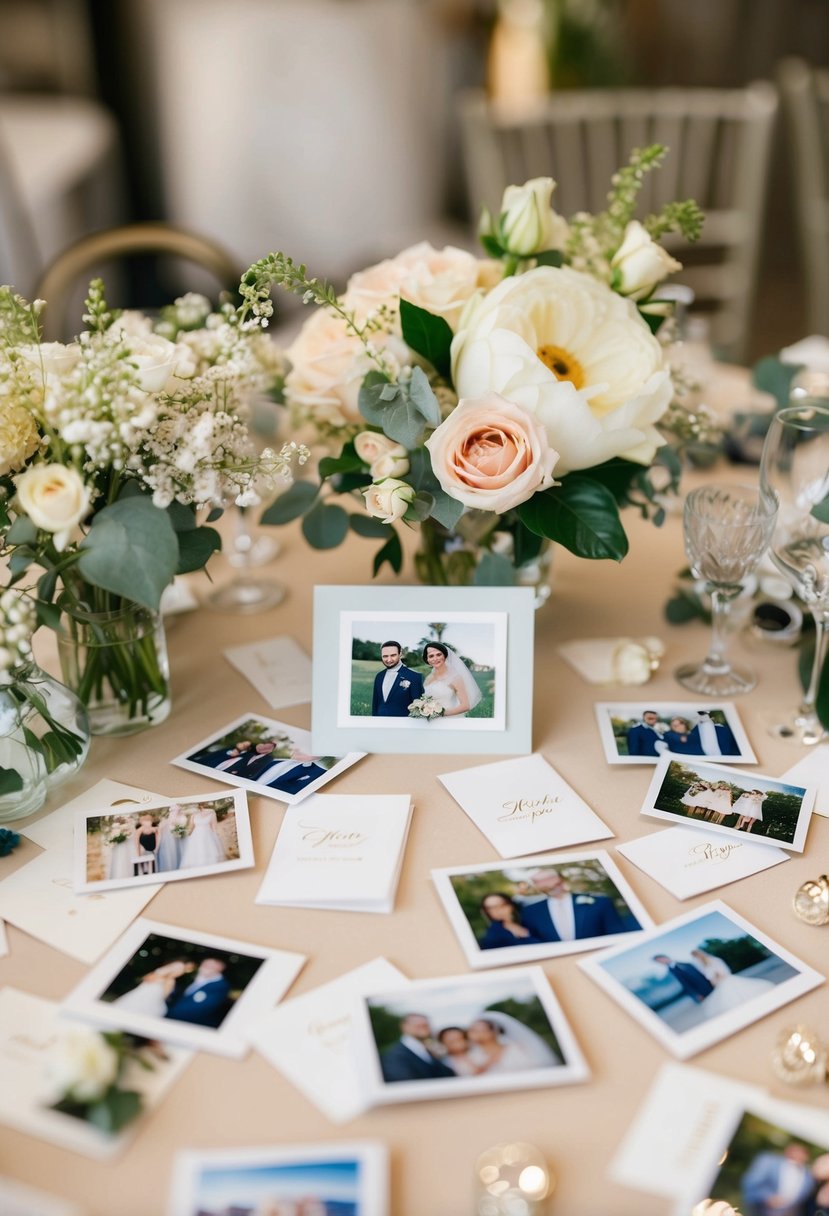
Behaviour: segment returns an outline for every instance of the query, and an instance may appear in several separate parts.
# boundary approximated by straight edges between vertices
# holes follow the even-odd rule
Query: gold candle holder
[[[546,1201],[555,1187],[555,1178],[549,1169],[542,1153],[536,1146],[525,1142],[509,1142],[496,1145],[486,1151],[479,1157],[475,1167],[476,1183],[476,1216],[542,1216],[547,1206]]]
[[[788,1084],[797,1085],[826,1082],[829,1077],[829,1048],[812,1028],[801,1024],[788,1028],[781,1032],[772,1051],[771,1061],[773,1070],[778,1078]]]
[[[826,875],[822,875],[816,880],[809,880],[800,886],[794,896],[793,905],[796,915],[807,924],[818,926],[829,924],[829,879]]]

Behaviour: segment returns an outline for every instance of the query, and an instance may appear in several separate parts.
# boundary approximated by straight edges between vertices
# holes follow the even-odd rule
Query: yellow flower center
[[[542,345],[536,351],[538,357],[557,379],[570,381],[576,389],[583,388],[585,381],[585,373],[581,364],[569,351],[554,345]]]

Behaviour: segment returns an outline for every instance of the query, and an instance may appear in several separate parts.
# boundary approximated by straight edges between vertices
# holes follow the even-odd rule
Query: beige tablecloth
[[[612,1187],[605,1174],[607,1165],[659,1068],[670,1057],[586,977],[571,956],[543,966],[591,1064],[591,1082],[569,1088],[492,1095],[385,1108],[337,1128],[253,1051],[243,1063],[200,1055],[119,1161],[100,1165],[5,1128],[0,1133],[0,1172],[71,1196],[89,1216],[154,1216],[164,1211],[175,1151],[181,1147],[255,1146],[377,1137],[388,1144],[392,1161],[392,1216],[467,1216],[473,1209],[473,1165],[481,1150],[510,1137],[538,1143],[558,1175],[553,1216],[664,1216],[666,1201]],[[662,612],[674,575],[684,563],[679,515],[658,530],[627,513],[631,552],[623,564],[581,562],[564,552],[556,553],[553,599],[536,615],[533,743],[617,833],[606,845],[656,921],[666,920],[707,900],[710,894],[682,904],[613,851],[613,844],[662,828],[638,813],[652,770],[606,765],[591,708],[597,699],[686,699],[670,674],[679,661],[703,655],[708,633],[702,624],[668,628]],[[282,819],[283,805],[258,797],[250,798],[257,870],[169,885],[153,898],[146,914],[176,924],[306,953],[309,960],[291,992],[299,994],[381,954],[415,978],[467,973],[463,957],[428,877],[431,867],[498,860],[493,850],[437,781],[436,774],[482,762],[479,758],[370,756],[335,782],[330,793],[411,792],[416,808],[395,910],[388,916],[255,907],[253,900]],[[48,812],[105,776],[177,796],[201,791],[204,780],[169,765],[169,759],[244,711],[270,712],[249,684],[221,657],[224,646],[288,633],[311,651],[313,582],[368,582],[375,543],[354,539],[337,552],[314,554],[292,529],[283,531],[283,556],[267,570],[290,584],[290,595],[278,609],[247,617],[201,610],[175,620],[169,632],[175,708],[165,725],[129,739],[96,739],[82,774],[50,800]],[[731,906],[808,963],[825,969],[829,930],[806,927],[793,916],[790,899],[800,883],[827,870],[829,820],[814,818],[805,855],[718,892]],[[615,635],[661,635],[668,646],[661,670],[644,690],[598,689],[583,682],[556,653],[566,638]],[[769,1050],[779,1030],[798,1020],[828,1029],[826,989],[819,989],[694,1058],[694,1065],[767,1087],[780,1096],[794,1096],[770,1073]],[[798,758],[798,751],[766,734],[769,714],[798,700],[794,653],[767,646],[750,650],[760,684],[738,704],[763,772],[779,775]],[[11,927],[11,956],[0,961],[0,981],[52,999],[61,999],[85,972],[81,965]],[[309,705],[275,714],[298,726],[310,726]],[[794,1095],[824,1108],[829,1107],[829,1087]],[[4,866],[20,865],[38,852],[27,843]],[[215,575],[228,577],[219,560]]]

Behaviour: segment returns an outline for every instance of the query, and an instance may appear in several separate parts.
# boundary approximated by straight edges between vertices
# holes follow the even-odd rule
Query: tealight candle
[[[479,1158],[476,1165],[476,1181],[477,1189],[476,1210],[477,1216],[541,1216],[546,1207],[545,1201],[554,1189],[555,1181],[540,1150],[534,1145],[524,1142],[510,1142],[497,1145],[485,1151]]]

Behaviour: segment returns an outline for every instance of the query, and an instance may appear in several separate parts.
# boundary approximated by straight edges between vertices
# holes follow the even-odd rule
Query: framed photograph
[[[759,931],[721,901],[713,901],[687,914],[644,931],[633,943],[623,942],[580,961],[578,965],[675,1056],[684,1060],[822,984],[823,977]]]
[[[310,732],[253,713],[243,714],[171,761],[174,765],[234,786],[290,804],[297,803],[329,782],[363,757],[365,753],[353,751],[340,756],[313,754]]]
[[[532,967],[505,975],[495,972],[418,981],[358,999],[354,1017],[355,1047],[359,1072],[371,1104],[395,1103],[500,1091],[548,1087],[588,1080],[588,1066],[540,967]]]
[[[654,924],[605,850],[580,853],[544,855],[508,863],[490,863],[432,871],[432,877],[470,967],[479,968],[534,961],[601,947]]]
[[[531,749],[534,608],[529,588],[359,587],[319,586],[315,588],[314,619],[312,734],[316,750],[341,750],[354,747],[373,752],[440,754],[527,752]]]
[[[248,1051],[247,1028],[280,1000],[303,966],[306,956],[180,928],[141,917],[68,996],[61,1007],[66,1013],[97,1024],[235,1058],[242,1058]]]
[[[82,892],[133,887],[216,874],[253,867],[254,859],[246,795],[242,790],[224,794],[199,795],[149,802],[134,810],[109,808],[77,812],[75,820],[75,892]]]
[[[607,762],[611,764],[655,764],[667,753],[704,759],[709,762],[737,764],[756,764],[756,758],[734,705],[726,702],[701,707],[697,702],[599,702],[594,706]]]
[[[815,788],[789,784],[782,780],[743,772],[689,758],[682,759],[666,756],[657,764],[641,812],[645,816],[675,823],[684,822],[702,827],[707,831],[741,841],[750,840],[774,844],[794,852],[803,852],[816,794]]]
[[[388,1160],[386,1146],[371,1142],[359,1142],[182,1152],[175,1159],[168,1216],[228,1216],[232,1213],[292,1216],[387,1216],[389,1200]]]

